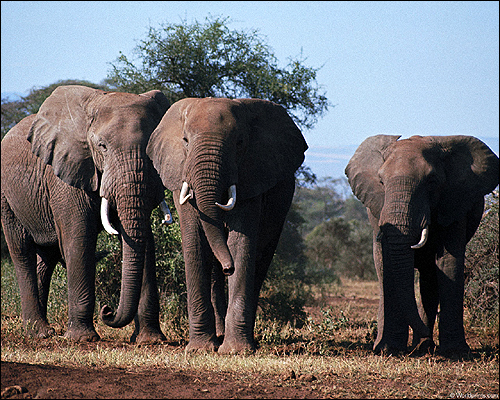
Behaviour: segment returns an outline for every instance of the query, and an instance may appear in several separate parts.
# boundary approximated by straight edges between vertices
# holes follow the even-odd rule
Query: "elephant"
[[[156,282],[154,244],[150,223],[150,213],[164,198],[164,188],[160,178],[146,154],[146,146],[150,135],[170,105],[164,94],[155,89],[142,95],[104,91],[78,85],[58,86],[41,106],[38,113],[26,117],[10,130],[2,140],[1,151],[1,217],[3,230],[16,273],[20,292],[23,322],[30,336],[46,338],[55,334],[47,319],[47,304],[51,277],[57,263],[61,262],[67,270],[68,288],[68,323],[65,338],[76,341],[98,341],[100,337],[94,328],[96,244],[98,233],[104,228],[109,232],[120,236],[122,247],[122,280],[119,304],[116,314],[108,305],[101,309],[101,319],[111,327],[123,327],[135,319],[135,330],[130,340],[140,343],[165,339],[159,325],[159,302]]]
[[[198,98],[184,98],[173,104],[152,134],[147,147],[147,152],[167,189],[172,191],[175,205],[179,215],[186,277],[189,329],[189,341],[185,351],[217,351],[221,354],[244,354],[255,352],[254,328],[260,290],[273,257],[295,189],[295,172],[302,164],[307,146],[301,132],[283,107],[272,102],[258,99]],[[227,279],[227,299],[225,293],[226,275]]]
[[[373,230],[373,254],[379,282],[380,292],[378,315],[378,333],[372,349],[377,353],[403,353],[409,350],[414,354],[438,353],[450,356],[469,354],[470,349],[466,341],[463,320],[464,276],[464,262],[466,245],[478,228],[484,209],[484,196],[494,190],[499,181],[499,158],[481,141],[475,137],[462,135],[446,136],[413,136],[407,139],[397,140],[402,136],[390,135],[377,135],[369,137],[361,143],[348,163],[345,172],[354,194],[366,207]],[[419,271],[420,300],[418,307],[415,297],[414,268]],[[439,348],[434,343],[433,332],[439,305]],[[413,331],[412,347],[408,349],[409,326]]]

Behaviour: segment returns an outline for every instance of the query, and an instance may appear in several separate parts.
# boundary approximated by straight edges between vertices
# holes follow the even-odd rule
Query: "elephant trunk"
[[[186,167],[191,173],[186,177],[193,185],[195,199],[200,215],[201,223],[209,244],[215,256],[221,264],[224,275],[232,275],[234,271],[234,263],[227,244],[227,237],[224,227],[224,214],[234,207],[236,199],[236,190],[235,179],[230,177],[230,163],[224,147],[224,143],[207,135],[206,139],[195,144],[193,151],[193,157]],[[188,196],[185,190],[181,190],[181,203],[183,195]]]
[[[151,190],[151,185],[146,184],[144,178],[145,172],[127,172],[128,181],[118,183],[122,189],[119,196],[114,198],[120,223],[118,229],[121,235],[122,249],[122,272],[120,300],[115,314],[112,308],[106,305],[102,308],[100,314],[104,323],[110,327],[119,328],[128,325],[134,318],[138,310],[144,271],[146,264],[146,254],[147,248],[154,248],[154,241],[149,219],[151,210],[159,201],[156,191]]]
[[[413,329],[414,334],[422,338],[426,338],[430,337],[430,332],[427,326],[423,322],[419,314],[416,302],[414,284],[414,250],[411,249],[409,242],[402,237],[398,229],[392,226],[384,226],[382,229],[383,234],[382,239],[383,263],[383,285],[384,291],[393,291],[392,296],[387,295],[386,298],[390,297],[394,299],[394,303],[385,305],[391,307],[398,307],[407,324]]]
[[[196,193],[197,204],[199,209],[202,226],[210,246],[214,254],[221,264],[224,275],[232,275],[234,272],[234,263],[227,244],[227,236],[224,227],[223,218],[224,220],[224,211],[216,205],[216,196],[213,195],[214,190],[211,190],[210,187],[202,187]]]
[[[415,190],[417,186],[416,181],[406,178],[395,178],[387,185],[384,206],[381,213],[379,222],[382,235],[384,290],[394,291],[393,296],[395,303],[388,306],[399,307],[402,315],[416,334],[423,338],[431,337],[429,330],[420,317],[418,311],[415,297],[414,280],[414,249],[422,247],[427,239],[430,216],[430,209],[425,198]],[[414,243],[418,242],[420,237],[420,242],[414,247]]]

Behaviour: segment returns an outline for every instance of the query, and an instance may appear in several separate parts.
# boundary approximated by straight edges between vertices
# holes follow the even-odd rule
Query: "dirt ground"
[[[236,398],[240,399],[261,398],[271,399],[286,398],[295,399],[306,398],[380,398],[381,394],[394,393],[396,398],[411,396],[411,388],[422,383],[410,374],[398,379],[391,379],[374,373],[360,381],[354,378],[330,372],[317,376],[304,374],[291,370],[278,377],[259,374],[242,376],[235,373],[201,372],[187,369],[159,368],[140,368],[132,370],[113,368],[100,369],[97,374],[95,368],[78,368],[41,364],[16,363],[1,361],[1,382],[2,398],[44,398],[48,399],[65,398],[182,398],[191,399]],[[498,393],[498,380],[490,377],[483,382],[464,382],[464,385],[481,385],[484,389],[483,393]],[[338,349],[344,354],[371,355],[370,345],[366,344],[353,349],[346,347]],[[363,305],[375,312],[377,305],[377,300],[363,298],[352,298],[352,304]],[[448,382],[436,382],[432,397],[449,397],[450,393],[443,391]],[[295,349],[286,347],[281,349],[283,355]],[[101,341],[99,345],[114,346],[112,342]],[[182,351],[181,346],[171,346],[173,351]],[[85,346],[97,346],[94,342]],[[331,298],[330,302],[335,302],[336,298]]]

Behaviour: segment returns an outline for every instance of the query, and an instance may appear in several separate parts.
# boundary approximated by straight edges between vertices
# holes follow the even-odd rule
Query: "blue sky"
[[[306,154],[306,164],[319,176],[340,177],[355,149],[366,137],[377,134],[420,135],[472,135],[484,140],[498,155],[499,117],[499,2],[325,2],[303,1],[280,2],[268,1],[246,2],[219,1],[189,2],[167,1],[114,2],[70,1],[31,2],[1,1],[1,92],[24,94],[32,87],[42,87],[64,79],[82,79],[98,83],[105,78],[120,51],[130,58],[138,40],[145,39],[149,26],[158,27],[161,22],[173,23],[203,21],[210,15],[231,18],[230,29],[245,30],[257,29],[278,58],[281,67],[285,67],[288,57],[306,56],[306,66],[319,68],[317,79],[333,106],[311,131],[303,131],[310,148]]]

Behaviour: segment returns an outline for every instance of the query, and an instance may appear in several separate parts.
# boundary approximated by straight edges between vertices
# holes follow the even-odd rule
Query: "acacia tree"
[[[303,65],[305,59],[302,55],[297,59],[289,58],[288,63],[284,68],[280,68],[271,49],[264,41],[257,30],[242,31],[228,29],[229,18],[209,18],[203,23],[160,24],[160,28],[150,27],[146,39],[140,41],[134,50],[136,62],[131,61],[121,51],[118,58],[111,64],[112,68],[106,81],[111,87],[130,92],[137,93],[155,89],[161,90],[174,102],[185,97],[223,97],[234,98],[249,97],[270,100],[285,107],[298,125],[302,128],[312,128],[329,106],[327,98],[316,81],[317,69]]]

